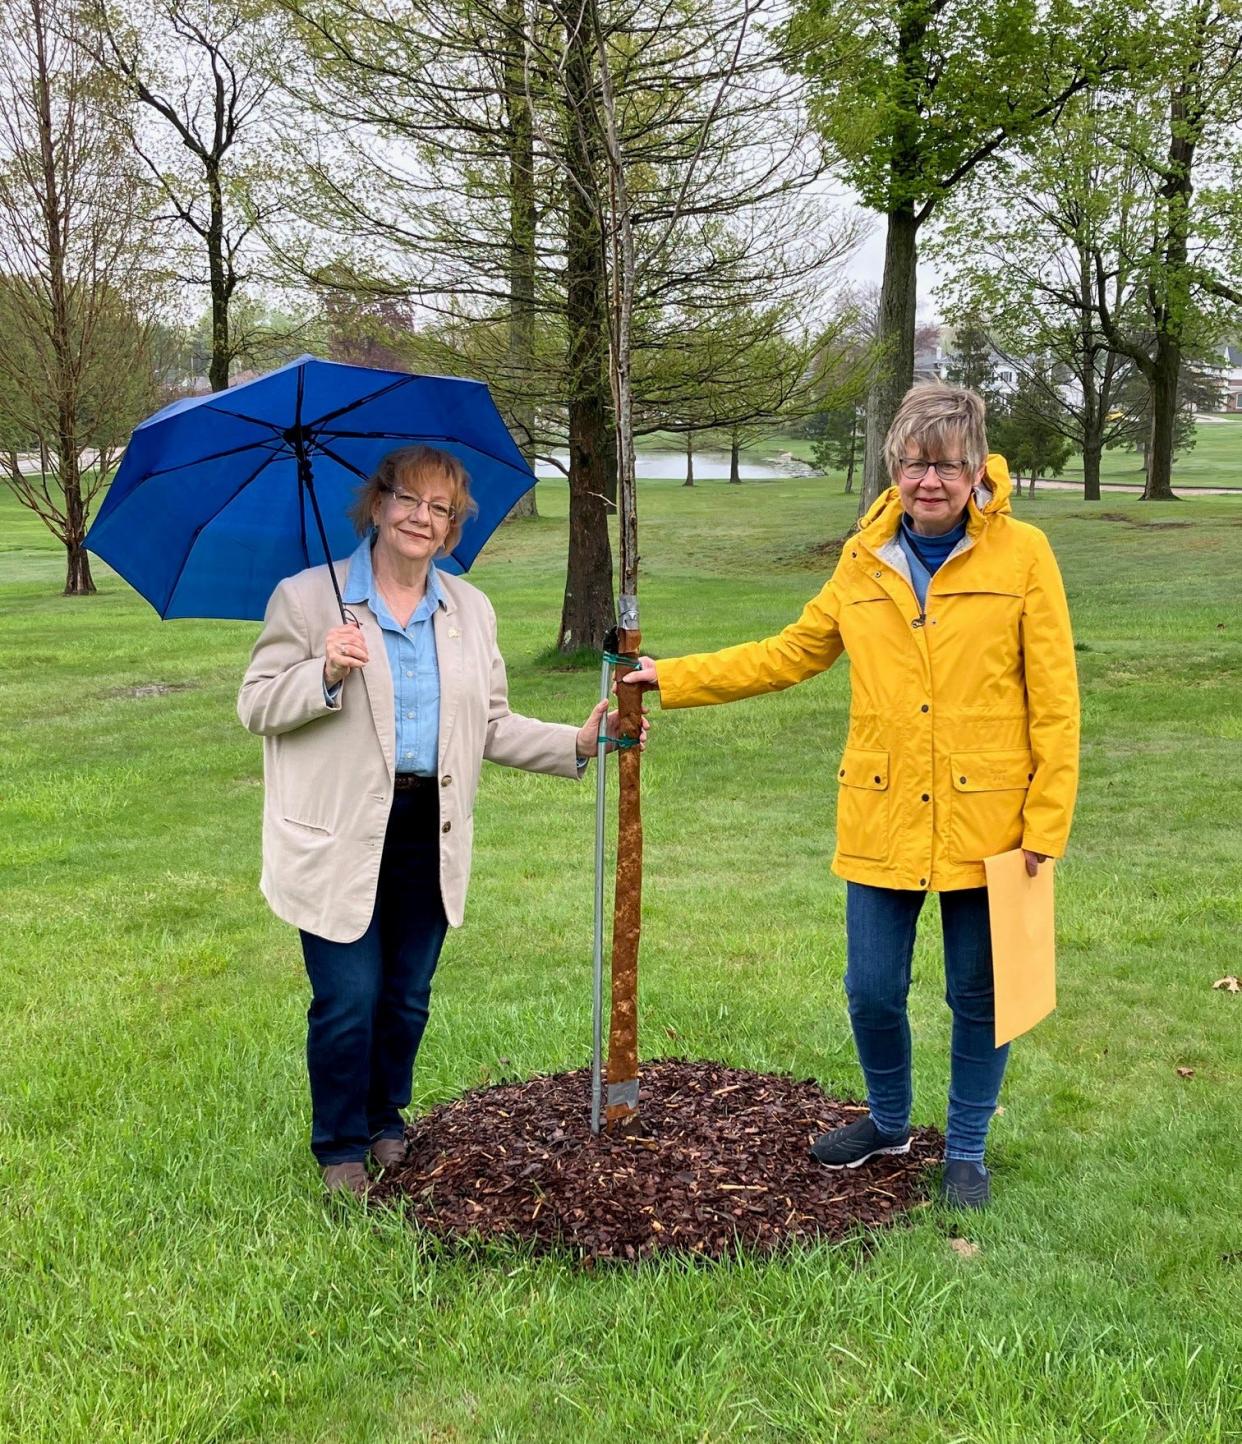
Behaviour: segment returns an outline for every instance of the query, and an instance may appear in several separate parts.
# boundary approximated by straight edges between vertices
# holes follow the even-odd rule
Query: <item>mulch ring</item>
[[[590,1070],[584,1069],[476,1090],[434,1109],[407,1128],[408,1162],[385,1175],[371,1191],[375,1201],[403,1202],[412,1221],[443,1239],[504,1240],[548,1250],[570,1250],[585,1261],[633,1261],[663,1253],[718,1258],[740,1251],[764,1254],[889,1223],[927,1200],[929,1165],[939,1161],[943,1137],[933,1129],[915,1129],[908,1155],[878,1157],[857,1170],[827,1170],[810,1157],[807,1147],[820,1132],[855,1119],[866,1107],[827,1098],[815,1082],[740,1070],[711,1062],[660,1059],[641,1065],[641,1134],[633,1138],[590,1133]]]

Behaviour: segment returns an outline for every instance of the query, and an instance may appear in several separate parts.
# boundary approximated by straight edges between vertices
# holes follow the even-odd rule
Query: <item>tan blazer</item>
[[[244,727],[264,738],[263,895],[280,919],[333,941],[350,942],[363,935],[372,918],[384,837],[394,791],[395,722],[393,685],[380,625],[366,604],[350,604],[368,642],[369,664],[347,675],[334,706],[325,701],[323,637],[341,621],[326,565],[284,579],[273,594],[240,691],[237,710]],[[433,619],[441,688],[438,760],[440,819],[440,889],[449,924],[461,925],[471,865],[474,802],[482,760],[570,778],[578,777],[575,726],[528,719],[509,711],[505,667],[497,647],[495,613],[484,594],[461,578],[439,572],[447,604],[437,608]],[[336,571],[344,588],[349,563],[341,562]]]

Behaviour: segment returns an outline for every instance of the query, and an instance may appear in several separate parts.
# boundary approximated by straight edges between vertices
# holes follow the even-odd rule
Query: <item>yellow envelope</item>
[[[1033,879],[1027,873],[1022,849],[983,859],[987,880],[995,994],[995,1046],[999,1047],[1025,1032],[1056,1008],[1053,860],[1042,863]]]

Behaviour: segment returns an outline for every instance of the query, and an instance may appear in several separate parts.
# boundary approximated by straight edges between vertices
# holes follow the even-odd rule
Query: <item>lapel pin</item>
[[[449,627],[447,636],[451,639],[457,639],[460,635],[459,629],[455,627]]]

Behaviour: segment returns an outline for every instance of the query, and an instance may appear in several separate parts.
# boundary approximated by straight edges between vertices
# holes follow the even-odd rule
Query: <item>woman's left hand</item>
[[[1023,849],[1025,863],[1028,876],[1033,878],[1037,876],[1040,864],[1048,860],[1047,856],[1029,850]]]
[[[579,758],[588,758],[596,755],[600,725],[603,719],[605,733],[611,738],[616,737],[618,712],[607,712],[608,702],[604,700],[596,704],[578,734],[576,748]],[[644,751],[649,727],[647,711],[644,707],[642,716],[639,748]],[[617,751],[616,743],[610,739],[606,744],[606,752]]]

